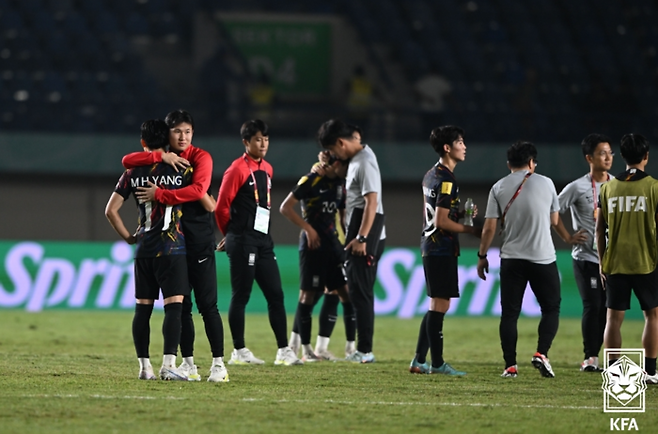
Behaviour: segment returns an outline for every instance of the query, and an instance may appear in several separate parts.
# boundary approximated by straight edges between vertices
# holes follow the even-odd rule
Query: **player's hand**
[[[582,244],[586,242],[588,238],[587,233],[584,229],[581,229],[570,236],[569,240],[567,242],[568,245]]]
[[[226,250],[225,246],[225,242],[226,238],[224,238],[217,244],[216,249],[216,251],[222,252]]]
[[[309,230],[305,230],[307,241],[308,248],[312,250],[319,248],[321,243],[320,238],[316,231],[311,227],[310,226]]]
[[[314,173],[318,174],[320,176],[324,177],[327,173],[326,166],[324,166],[321,164],[315,163],[311,169],[311,172]]]
[[[184,170],[191,165],[188,160],[179,156],[172,152],[162,152],[162,162],[171,165],[178,173],[179,169]]]
[[[359,243],[356,238],[352,240],[346,245],[344,250],[349,251],[355,256],[365,256],[366,254],[366,244],[368,243]]]
[[[138,200],[142,203],[144,202],[155,201],[155,193],[157,189],[156,185],[150,181],[148,181],[148,187],[138,187],[135,195]]]
[[[472,216],[473,218],[477,217],[478,213],[478,209],[477,205],[474,204],[473,211],[473,216]]]
[[[132,245],[136,243],[136,239],[135,235],[132,234],[128,236],[128,237],[125,241],[128,243],[126,244]]]
[[[486,280],[486,275],[489,271],[489,266],[488,259],[486,258],[481,258],[478,260],[477,267],[477,271],[478,275],[482,280]]]
[[[329,164],[329,163],[331,155],[329,151],[321,151],[318,155],[318,161],[324,166],[330,165]]]

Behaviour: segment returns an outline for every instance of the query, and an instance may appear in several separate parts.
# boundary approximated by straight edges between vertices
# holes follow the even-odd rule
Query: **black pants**
[[[346,271],[349,293],[355,313],[358,342],[357,343],[357,350],[364,353],[372,352],[374,329],[374,286],[376,278],[378,262],[383,252],[385,244],[385,240],[380,240],[377,251],[374,258],[370,258],[366,256],[354,256],[349,253],[347,254]]]
[[[501,318],[499,330],[504,359],[507,367],[517,364],[516,359],[516,346],[518,338],[517,324],[521,309],[524,294],[528,281],[541,309],[541,318],[538,329],[538,336],[537,352],[546,355],[558,330],[560,305],[561,300],[559,275],[556,263],[546,264],[537,264],[526,260],[514,259],[501,259],[500,275],[501,297]]]
[[[189,249],[187,254],[188,276],[189,282],[192,288],[197,308],[203,319],[206,335],[208,339],[213,357],[224,357],[224,334],[223,323],[218,310],[216,258],[215,260],[214,246],[210,245],[206,248],[196,249]],[[183,357],[193,356],[195,331],[192,316],[192,305],[191,296],[184,298],[183,304],[182,317],[181,352]]]
[[[229,234],[226,240],[226,251],[229,258],[232,294],[228,315],[231,332],[235,349],[245,348],[244,334],[245,326],[245,309],[250,297],[254,280],[257,282],[268,304],[269,321],[276,338],[278,349],[287,346],[287,322],[280,273],[273,249],[273,245],[257,246],[246,245],[235,241]]]
[[[598,356],[603,343],[604,332],[606,323],[606,293],[600,279],[599,268],[599,264],[587,261],[573,260],[573,265],[574,275],[583,304],[583,310],[581,326],[582,332],[585,359]]]

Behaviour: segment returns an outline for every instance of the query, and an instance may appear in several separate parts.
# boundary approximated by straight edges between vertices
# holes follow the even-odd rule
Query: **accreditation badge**
[[[254,223],[254,230],[266,234],[268,233],[270,217],[270,210],[262,207],[258,206],[256,210],[255,218]]]

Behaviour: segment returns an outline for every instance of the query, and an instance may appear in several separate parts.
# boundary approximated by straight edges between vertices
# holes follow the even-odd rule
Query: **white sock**
[[[189,357],[184,357],[183,360],[185,362],[190,366],[194,366],[194,363],[193,356]]]
[[[328,348],[329,343],[330,339],[329,337],[325,337],[317,335],[316,346],[316,352],[326,351]]]
[[[138,359],[140,366],[140,370],[146,370],[151,369],[152,371],[152,366],[149,358],[138,358]]]
[[[163,355],[163,366],[169,367],[177,365],[176,364],[176,355],[172,354],[167,354]]]
[[[299,334],[294,332],[291,332],[290,338],[289,341],[289,345],[292,347],[299,347],[301,343],[301,338]]]
[[[223,365],[223,357],[217,357],[212,359],[212,365],[210,366]]]
[[[345,346],[346,352],[352,353],[356,351],[355,345],[355,341],[346,341],[346,348]]]
[[[303,345],[304,352],[308,354],[309,353],[313,353],[313,350],[311,345],[309,344],[305,344],[307,345]]]

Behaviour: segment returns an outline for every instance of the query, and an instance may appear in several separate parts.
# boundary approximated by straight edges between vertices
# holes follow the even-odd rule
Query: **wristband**
[[[478,251],[477,255],[479,259],[485,259],[487,258],[487,254],[486,253],[482,255],[478,252],[480,251]]]

